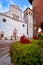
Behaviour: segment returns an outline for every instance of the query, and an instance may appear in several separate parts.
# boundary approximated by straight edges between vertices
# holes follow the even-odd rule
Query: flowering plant
[[[20,42],[24,44],[30,43],[30,40],[24,36],[21,36],[20,38]]]
[[[33,36],[34,41],[35,40],[38,40],[38,37],[37,36]]]

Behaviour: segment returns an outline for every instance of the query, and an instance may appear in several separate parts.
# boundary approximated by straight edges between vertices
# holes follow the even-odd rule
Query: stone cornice
[[[15,19],[12,17],[6,15],[2,13],[0,13],[0,15],[2,15],[11,19],[14,20],[24,23],[26,22],[19,20]]]

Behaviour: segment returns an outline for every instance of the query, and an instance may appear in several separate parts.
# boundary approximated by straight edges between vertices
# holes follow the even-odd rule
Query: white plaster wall
[[[2,15],[0,15],[0,32],[3,31],[4,31],[4,37],[9,37],[14,34],[13,33],[13,32],[16,27],[17,31],[17,36],[19,36],[19,37],[23,35],[23,34],[27,35],[27,24],[17,21],[10,18],[6,17]],[[5,18],[6,20],[6,22],[3,22],[2,19]],[[25,26],[26,27],[21,26],[24,24]]]

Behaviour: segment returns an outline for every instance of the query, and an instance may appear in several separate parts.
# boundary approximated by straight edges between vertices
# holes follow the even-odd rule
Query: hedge
[[[29,44],[21,44],[20,42],[16,42],[12,44],[10,48],[10,51],[11,63],[17,65],[42,65],[40,58],[41,58],[41,53],[40,55],[41,52],[40,47],[36,44],[31,43]]]

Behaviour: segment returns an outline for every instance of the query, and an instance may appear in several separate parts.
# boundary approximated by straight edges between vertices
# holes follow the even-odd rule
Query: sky
[[[16,5],[19,6],[22,11],[23,11],[28,7],[32,9],[32,7],[30,3],[29,4],[28,0],[0,0],[0,12],[5,12],[9,10],[10,4]]]

